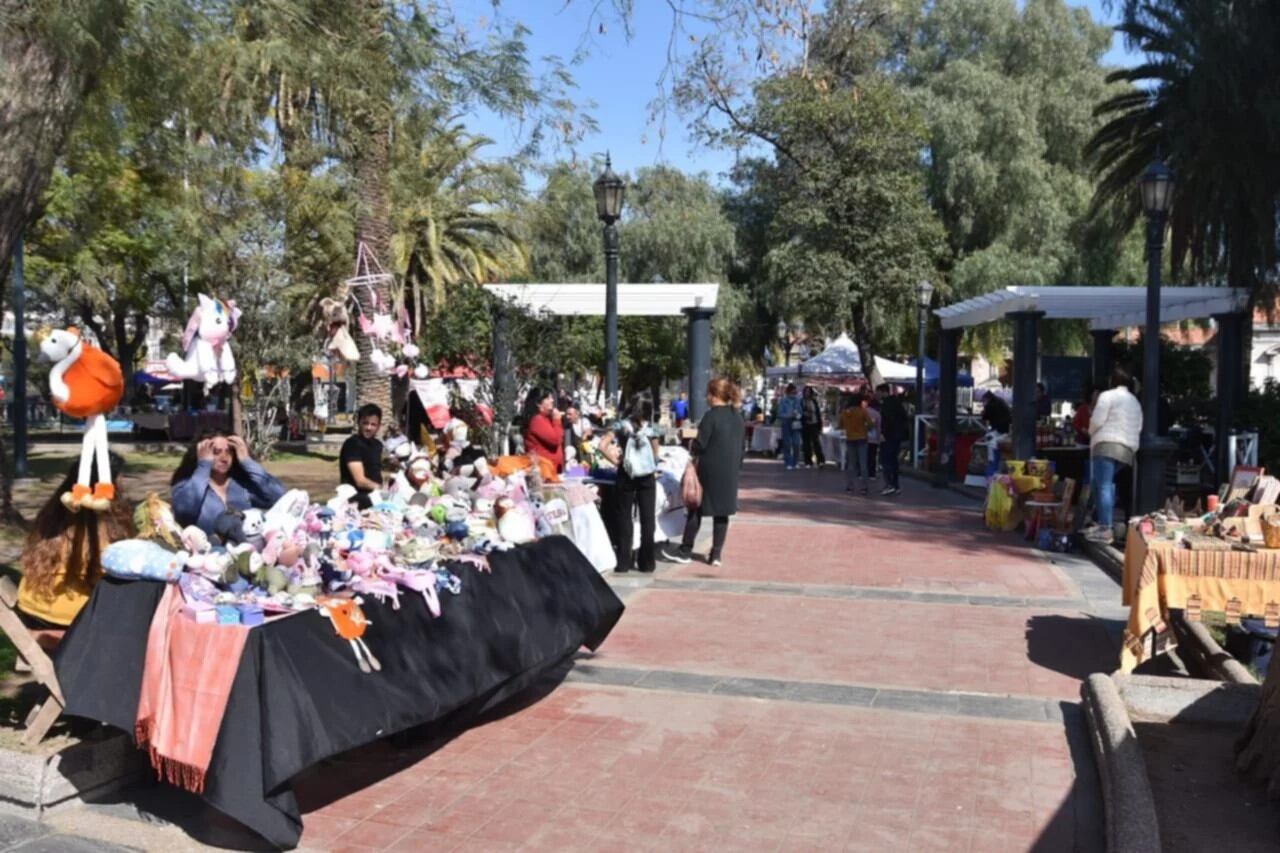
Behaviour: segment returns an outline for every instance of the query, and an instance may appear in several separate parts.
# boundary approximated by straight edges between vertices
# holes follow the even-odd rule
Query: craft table
[[[844,469],[847,464],[846,454],[847,446],[845,432],[838,430],[824,431],[821,435],[820,440],[824,455],[827,461],[834,463],[839,469]],[[879,444],[868,446],[868,453],[872,452],[873,447],[878,451]]]
[[[250,630],[207,774],[203,799],[281,848],[297,846],[303,824],[289,781],[302,770],[330,756],[422,724],[470,719],[535,682],[544,672],[569,658],[582,646],[598,648],[623,613],[623,604],[571,541],[553,537],[491,557],[492,574],[456,563],[450,567],[463,580],[460,596],[442,594],[442,617],[432,618],[421,595],[403,592],[399,611],[366,595],[363,608],[371,623],[364,639],[382,665],[381,673],[362,674],[349,647],[318,612],[303,612]],[[132,734],[138,705],[149,626],[165,586],[159,582],[103,580],[64,638],[54,661],[70,714],[101,721]]]
[[[750,449],[753,452],[774,454],[777,450],[778,445],[781,440],[781,431],[780,427],[763,424],[756,424],[752,433]]]
[[[1265,617],[1269,606],[1280,614],[1280,550],[1258,548],[1257,552],[1194,550],[1176,546],[1170,540],[1149,538],[1136,529],[1131,529],[1126,541],[1123,581],[1123,602],[1130,610],[1121,651],[1121,671],[1128,672],[1155,655],[1168,629],[1169,610],[1174,609],[1236,611],[1242,616]]]

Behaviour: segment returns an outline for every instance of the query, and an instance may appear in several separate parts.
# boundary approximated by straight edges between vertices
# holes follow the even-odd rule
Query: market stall
[[[781,439],[781,428],[776,426],[757,423],[752,431],[750,448],[751,452],[771,454],[775,452]]]
[[[1225,521],[1196,519],[1181,521],[1159,517],[1143,519],[1133,525],[1126,540],[1123,585],[1123,603],[1130,609],[1121,654],[1121,670],[1128,671],[1162,652],[1170,645],[1169,622],[1171,610],[1183,610],[1186,619],[1197,621],[1205,610],[1225,613],[1228,623],[1238,623],[1243,616],[1263,617],[1270,627],[1280,626],[1280,549],[1265,547],[1265,541],[1253,541],[1250,513],[1242,516],[1229,516]],[[1252,521],[1278,511],[1274,505],[1252,507]]]
[[[366,596],[362,605],[370,623],[363,639],[381,665],[381,672],[365,673],[328,620],[313,610],[286,616],[249,630],[218,733],[202,794],[206,801],[280,847],[296,846],[303,826],[289,780],[322,759],[415,726],[472,717],[532,683],[548,669],[572,656],[580,646],[598,647],[618,620],[624,606],[572,544],[561,538],[550,538],[490,556],[491,574],[469,565],[449,564],[462,580],[460,593],[448,601],[443,616],[434,618],[422,596],[402,596],[398,608]],[[134,732],[147,649],[148,631],[166,583],[107,581],[102,581],[59,649],[55,664],[70,713]]]

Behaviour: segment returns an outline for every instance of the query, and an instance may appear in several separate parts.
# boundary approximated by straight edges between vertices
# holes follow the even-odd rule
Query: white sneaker
[[[880,492],[880,496],[888,496],[893,494],[893,488],[886,485]]]

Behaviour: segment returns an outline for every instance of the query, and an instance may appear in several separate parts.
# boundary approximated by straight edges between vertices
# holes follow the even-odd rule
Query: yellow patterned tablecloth
[[[1134,529],[1126,540],[1123,585],[1123,603],[1130,608],[1121,654],[1121,671],[1128,672],[1157,654],[1167,639],[1169,609],[1184,609],[1192,619],[1202,610],[1227,612],[1229,620],[1237,616],[1280,618],[1280,550],[1260,549],[1253,553],[1238,551],[1196,551],[1176,546],[1168,540],[1150,539]]]

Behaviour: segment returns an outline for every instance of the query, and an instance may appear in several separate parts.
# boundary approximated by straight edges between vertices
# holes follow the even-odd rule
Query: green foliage
[[[867,364],[876,349],[898,347],[908,334],[917,281],[933,276],[944,249],[942,230],[927,204],[918,157],[925,129],[918,115],[892,80],[876,72],[860,76],[855,84],[842,84],[836,74],[820,72],[810,77],[794,74],[769,80],[757,87],[756,101],[741,122],[775,143],[780,204],[769,227],[771,248],[763,263],[779,316],[804,320],[809,328],[833,335],[844,328],[852,333]]]
[[[394,155],[392,179],[396,232],[392,238],[393,270],[405,280],[406,301],[416,326],[430,313],[446,309],[448,294],[457,288],[520,277],[528,261],[512,217],[503,211],[519,198],[519,176],[510,166],[480,160],[478,153],[490,140],[469,136],[460,124],[439,132],[429,115],[416,111],[403,123]]]
[[[1251,388],[1247,393],[1235,417],[1235,426],[1256,430],[1259,434],[1259,445],[1258,462],[1270,472],[1280,470],[1280,384],[1269,378],[1262,389]]]
[[[1207,417],[1208,411],[1205,406],[1211,395],[1211,379],[1214,364],[1203,349],[1173,345],[1163,337],[1160,342],[1160,398],[1168,404],[1173,420],[1185,422]],[[1112,345],[1112,356],[1115,364],[1125,368],[1131,376],[1142,379],[1144,343],[1140,339],[1137,343],[1117,342]]]
[[[956,0],[933,5],[910,30],[903,77],[928,124],[927,168],[929,196],[945,227],[953,259],[949,274],[953,297],[959,300],[1011,285],[1080,284],[1134,284],[1142,282],[1141,242],[1124,238],[1127,228],[1100,227],[1087,219],[1094,178],[1081,150],[1100,122],[1092,116],[1093,105],[1117,91],[1107,81],[1101,59],[1111,44],[1111,30],[1092,21],[1087,11],[1058,0]],[[1051,323],[1046,348],[1059,351],[1079,350],[1085,340],[1083,329]],[[1007,330],[995,324],[976,329],[969,345],[989,352],[1007,344]]]
[[[1280,74],[1280,12],[1271,0],[1126,0],[1120,31],[1146,61],[1114,73],[1112,78],[1134,85],[1100,104],[1097,111],[1104,122],[1085,148],[1100,174],[1094,209],[1122,222],[1134,222],[1140,214],[1137,182],[1150,163],[1162,156],[1175,173],[1171,258],[1175,274],[1199,281],[1221,275],[1230,285],[1249,288],[1255,299],[1274,295],[1280,223]]]

